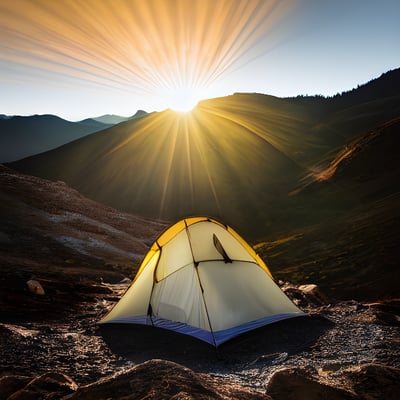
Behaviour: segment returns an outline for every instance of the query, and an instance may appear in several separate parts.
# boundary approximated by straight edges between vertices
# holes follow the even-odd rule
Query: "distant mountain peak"
[[[106,129],[110,125],[105,125],[95,121],[77,122],[71,122],[54,115],[49,114],[37,115],[21,116],[0,117],[0,162],[9,162],[44,152],[50,150],[77,139],[100,130]]]
[[[130,118],[130,119],[139,118],[148,114],[146,111],[140,109],[131,117]]]
[[[143,116],[147,115],[147,112],[143,110],[138,110],[135,114],[129,117],[120,116],[115,114],[106,114],[98,117],[92,118],[91,119],[95,121],[100,122],[105,124],[114,125],[133,119],[139,118]]]

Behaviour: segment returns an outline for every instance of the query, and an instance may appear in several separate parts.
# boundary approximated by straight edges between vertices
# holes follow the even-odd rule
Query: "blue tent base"
[[[280,314],[266,317],[245,323],[241,325],[227,329],[213,332],[209,331],[182,323],[147,315],[126,317],[116,318],[111,321],[106,322],[105,324],[121,323],[126,324],[136,324],[152,326],[191,336],[217,347],[231,339],[240,335],[266,325],[268,325],[282,320],[307,315],[301,311],[296,313]]]

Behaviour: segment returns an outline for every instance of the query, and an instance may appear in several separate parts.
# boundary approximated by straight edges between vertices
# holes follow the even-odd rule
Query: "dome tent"
[[[251,247],[231,228],[214,219],[206,217],[195,217],[184,219],[174,224],[159,236],[145,256],[134,280],[121,299],[99,323],[126,323],[150,325],[167,329],[189,335],[207,342],[217,347],[228,340],[243,333],[280,320],[305,315],[289,299],[274,282],[269,269]]]

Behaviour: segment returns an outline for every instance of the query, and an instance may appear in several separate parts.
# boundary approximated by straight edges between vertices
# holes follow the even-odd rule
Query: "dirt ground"
[[[91,287],[92,296],[58,318],[45,312],[49,299],[26,293],[27,298],[38,303],[43,302],[42,319],[37,316],[35,320],[9,318],[0,322],[0,376],[12,374],[32,377],[50,371],[63,372],[80,385],[91,383],[103,377],[122,371],[147,360],[160,359],[174,361],[195,371],[210,374],[216,377],[227,377],[241,386],[263,391],[273,374],[283,368],[298,367],[311,367],[317,377],[324,379],[345,368],[371,363],[400,368],[400,323],[397,316],[400,312],[400,301],[395,300],[378,303],[361,303],[350,301],[320,306],[309,306],[304,309],[308,315],[279,322],[243,335],[223,345],[217,351],[211,346],[193,338],[157,328],[129,325],[97,325],[100,319],[125,290],[127,284],[96,284]]]
[[[143,219],[126,214],[87,199],[61,182],[52,182],[16,173],[4,167],[0,167],[0,299],[0,380],[7,375],[34,378],[46,373],[64,373],[80,386],[94,383],[119,373],[127,373],[144,362],[153,359],[175,362],[215,381],[222,379],[242,388],[248,388],[264,395],[276,376],[289,368],[301,368],[312,380],[345,388],[348,383],[349,369],[372,365],[380,365],[382,375],[388,374],[385,368],[400,368],[400,300],[396,296],[342,301],[339,292],[320,303],[299,299],[297,289],[286,284],[285,291],[308,315],[279,322],[245,334],[223,345],[216,351],[212,346],[190,337],[151,327],[123,325],[98,325],[99,321],[120,298],[129,282],[121,282],[125,276],[131,277],[149,246],[167,225],[164,221]],[[267,250],[272,264],[285,265],[285,254],[291,254],[291,258],[286,259],[287,274],[281,272],[280,279],[288,279],[289,273],[299,279],[299,283],[313,283],[314,273],[322,270],[317,265],[354,264],[348,253],[337,257],[334,249],[317,242],[318,230],[305,241],[321,248],[327,252],[301,245],[302,253],[284,251],[285,243],[267,243],[262,250]],[[293,273],[293,259],[302,260],[304,251],[320,256],[323,261],[310,267],[295,263],[296,270],[305,269],[307,280]],[[390,251],[389,261],[395,260],[391,245],[396,241],[395,223],[383,236],[386,251]],[[347,237],[368,238],[359,220],[353,230],[345,229]],[[33,280],[40,283],[44,293],[30,291],[26,283]],[[353,267],[347,275],[346,288],[358,280]],[[149,363],[140,370],[149,372],[156,364],[162,372],[164,364]],[[379,383],[398,399],[397,387]],[[397,259],[386,268],[390,272],[397,271]],[[366,242],[364,260],[372,260],[366,256],[372,251]],[[374,243],[379,230],[370,237]],[[372,376],[367,383],[380,381]],[[380,392],[372,399],[383,398]],[[332,253],[336,257],[329,261]]]

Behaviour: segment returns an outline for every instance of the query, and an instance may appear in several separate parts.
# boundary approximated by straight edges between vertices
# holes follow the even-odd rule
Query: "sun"
[[[168,91],[167,96],[167,101],[168,107],[174,111],[181,112],[189,112],[193,110],[197,105],[201,98],[200,91],[196,90],[193,88],[188,88],[178,87],[180,88],[175,88]]]

